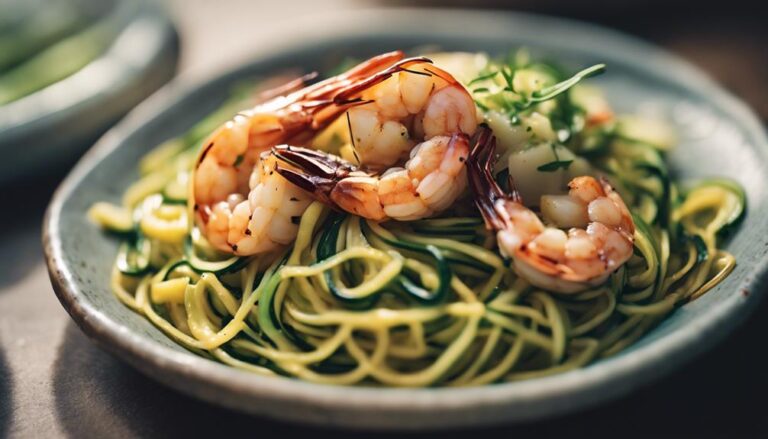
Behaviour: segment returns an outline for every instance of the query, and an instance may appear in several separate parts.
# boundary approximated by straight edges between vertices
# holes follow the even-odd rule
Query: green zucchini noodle
[[[636,118],[617,117],[606,123],[589,123],[605,102],[597,90],[576,82],[603,69],[599,65],[571,77],[554,65],[532,61],[525,51],[504,60],[487,60],[472,70],[456,73],[472,93],[490,126],[502,142],[525,131],[524,146],[501,149],[500,182],[508,172],[524,182],[568,181],[574,173],[607,174],[632,211],[636,227],[633,256],[602,285],[572,295],[537,289],[513,271],[467,196],[440,217],[411,221],[378,223],[333,210],[316,201],[301,215],[295,243],[275,253],[241,257],[219,253],[193,225],[187,203],[190,170],[202,137],[248,102],[243,91],[188,133],[157,148],[140,163],[141,178],[127,189],[121,205],[98,203],[88,212],[91,218],[123,239],[111,275],[111,286],[118,299],[190,351],[230,366],[265,375],[282,375],[324,384],[404,386],[465,386],[528,379],[567,371],[619,352],[643,336],[678,307],[706,293],[726,277],[736,265],[735,257],[721,248],[722,240],[745,213],[745,197],[742,188],[728,179],[711,179],[678,186],[666,164],[666,151],[675,140],[663,126]],[[542,154],[543,147],[555,160],[513,173],[518,155]],[[437,54],[434,60],[454,67],[469,55]],[[540,82],[545,86],[526,94],[524,86]],[[340,146],[335,138],[324,148],[338,153]]]

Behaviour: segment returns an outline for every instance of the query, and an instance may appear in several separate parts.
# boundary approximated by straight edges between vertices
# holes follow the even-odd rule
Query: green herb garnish
[[[517,120],[519,115],[537,105],[547,101],[565,96],[566,97],[558,101],[564,108],[558,108],[558,121],[568,133],[568,138],[573,130],[574,121],[580,110],[573,106],[565,93],[582,80],[603,73],[606,68],[605,64],[598,64],[582,70],[570,77],[535,92],[528,96],[516,91],[513,82],[515,72],[522,68],[533,68],[530,66],[513,63],[499,66],[489,72],[484,72],[469,82],[469,85],[493,78],[500,74],[506,83],[503,89],[493,93],[486,87],[480,87],[473,90],[475,94],[483,94],[482,102],[476,98],[476,102],[483,111],[493,109],[498,110],[506,114],[510,121]],[[562,77],[555,68],[542,64],[535,64],[536,68],[540,70],[545,67],[548,73],[555,77]]]
[[[543,172],[552,172],[556,171],[560,169],[567,170],[573,161],[574,160],[560,160],[560,159],[557,153],[557,148],[555,144],[550,144],[555,160],[551,162],[546,163],[537,167],[537,170]]]
[[[547,163],[536,168],[538,171],[547,172],[553,172],[559,169],[564,169],[564,170],[568,169],[573,160],[560,160]]]
[[[494,78],[499,72],[497,71],[493,71],[493,72],[479,76],[470,81],[467,85],[470,86],[479,82]]]
[[[519,111],[523,111],[528,109],[534,105],[550,100],[565,92],[575,85],[583,79],[603,73],[606,67],[605,64],[598,64],[581,71],[577,73],[573,76],[565,80],[531,94],[530,98],[521,102],[515,103]]]

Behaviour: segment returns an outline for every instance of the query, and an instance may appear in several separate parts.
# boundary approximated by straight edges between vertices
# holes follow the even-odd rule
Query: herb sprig
[[[542,89],[533,93],[526,103],[532,105],[546,101],[554,98],[568,90],[584,79],[604,73],[606,69],[606,64],[596,64],[579,72],[567,79],[551,86]]]
[[[558,125],[562,125],[566,132],[564,137],[569,138],[574,128],[573,118],[580,112],[572,104],[566,93],[570,89],[584,79],[596,76],[605,72],[606,64],[597,64],[582,70],[567,78],[527,95],[516,91],[513,83],[515,72],[525,68],[535,68],[552,72],[559,71],[553,67],[545,64],[517,64],[514,60],[507,64],[496,65],[486,70],[469,82],[469,86],[480,85],[473,89],[473,94],[481,96],[475,96],[476,103],[483,111],[498,110],[506,114],[513,125],[520,122],[520,115],[538,104],[555,99],[565,108],[557,108],[558,117]],[[481,85],[484,81],[493,79],[500,75],[504,81],[503,88],[494,93],[486,86]]]

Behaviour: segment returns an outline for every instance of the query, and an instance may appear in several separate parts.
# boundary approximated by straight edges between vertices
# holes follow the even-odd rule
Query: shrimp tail
[[[510,202],[522,204],[522,197],[515,187],[510,176],[509,180],[510,192],[506,194],[495,179],[492,170],[496,160],[496,139],[489,127],[483,125],[478,130],[473,139],[473,146],[466,163],[469,185],[474,195],[474,202],[481,214],[489,230],[499,230],[509,226],[507,215],[504,214],[505,210],[499,208],[499,204]]]
[[[307,148],[287,145],[280,145],[272,148],[271,154],[281,162],[290,166],[277,166],[276,171],[290,182],[310,193],[318,200],[327,204],[333,205],[330,195],[337,183],[342,179],[358,170],[356,166],[336,156]]]

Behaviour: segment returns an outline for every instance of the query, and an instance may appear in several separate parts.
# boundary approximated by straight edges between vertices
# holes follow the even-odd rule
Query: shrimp
[[[282,162],[297,169],[278,167],[278,172],[288,180],[315,196],[318,200],[359,216],[378,221],[389,219],[405,221],[428,217],[449,207],[466,188],[466,168],[464,164],[469,153],[469,137],[463,133],[455,133],[451,136],[435,136],[412,149],[408,160],[403,167],[394,167],[379,175],[365,171],[338,157],[325,153],[304,148],[283,145],[274,148],[272,154]]]
[[[249,184],[250,190],[247,199],[238,193],[230,194],[225,201],[217,202],[211,209],[206,227],[208,240],[216,247],[224,250],[231,249],[232,253],[240,255],[249,255],[267,252],[291,243],[298,232],[299,219],[312,200],[305,192],[287,181],[275,172],[276,160],[268,156],[261,159],[251,173]]]
[[[362,103],[346,111],[352,145],[361,164],[370,169],[385,169],[407,158],[411,150],[420,142],[438,136],[450,136],[455,133],[464,133],[471,136],[478,126],[478,113],[472,97],[460,82],[447,72],[436,67],[426,58],[412,58],[382,72],[338,95],[340,102],[358,100]]]
[[[568,195],[543,196],[541,204],[544,219],[552,225],[546,226],[536,214],[522,204],[521,198],[510,180],[511,194],[505,194],[493,178],[492,170],[495,151],[495,138],[485,129],[479,133],[467,162],[469,183],[475,202],[489,229],[496,231],[497,243],[502,254],[512,259],[515,272],[535,286],[559,293],[575,293],[604,283],[610,274],[632,257],[635,226],[627,206],[605,179],[598,180],[590,176],[579,176],[570,181]]]
[[[190,201],[197,224],[206,238],[219,250],[240,255],[249,255],[273,250],[295,239],[296,228],[290,219],[302,214],[308,203],[308,197],[297,188],[274,172],[274,160],[262,161],[262,153],[281,143],[301,144],[308,141],[347,109],[362,102],[340,99],[338,95],[346,90],[362,91],[360,84],[386,69],[403,61],[403,52],[391,52],[373,58],[340,75],[301,89],[310,76],[292,82],[274,93],[278,96],[240,113],[214,131],[203,144],[193,172]]]
[[[478,127],[477,110],[471,96],[461,84],[447,72],[436,67],[426,58],[413,58],[396,64],[338,95],[339,102],[361,102],[346,112],[352,144],[361,167],[334,156],[301,148],[282,146],[273,149],[273,154],[280,160],[299,169],[277,168],[281,175],[314,195],[317,199],[359,216],[378,221],[389,219],[405,221],[431,216],[448,208],[466,189],[466,171],[464,164],[469,152],[469,137]],[[403,166],[393,166],[407,159]]]

